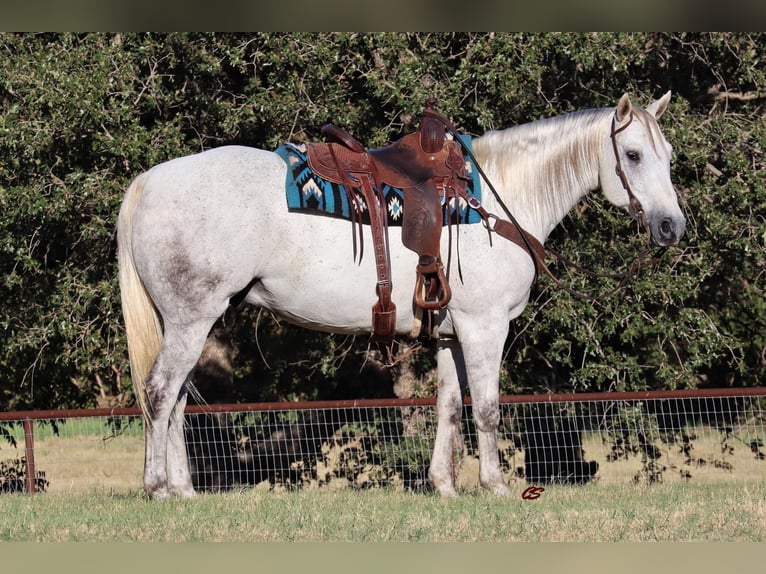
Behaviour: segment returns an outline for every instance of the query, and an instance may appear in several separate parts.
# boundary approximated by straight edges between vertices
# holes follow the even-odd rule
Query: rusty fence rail
[[[763,480],[766,476],[766,388],[726,389],[501,396],[500,447],[507,480],[531,483],[648,482],[675,480]],[[436,419],[434,398],[380,399],[187,406],[187,443],[195,486],[206,491],[263,485],[271,487],[333,486],[364,488],[392,485],[416,489],[428,487],[426,478]],[[55,410],[0,413],[0,464],[8,448],[23,472],[12,484],[0,469],[0,493],[21,490],[28,492],[76,490],[86,488],[139,489],[143,453],[142,422],[138,408]],[[476,437],[472,422],[470,397],[464,399],[463,444],[455,454],[465,472],[464,485],[476,474]]]

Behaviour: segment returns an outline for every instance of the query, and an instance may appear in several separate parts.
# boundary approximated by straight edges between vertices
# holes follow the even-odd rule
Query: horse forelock
[[[603,143],[605,123],[611,115],[610,109],[590,109],[544,119],[501,130],[488,132],[474,141],[474,148],[479,164],[496,178],[504,200],[513,211],[527,211],[530,217],[545,227],[548,220],[561,218],[576,204],[583,192],[590,191],[597,183],[599,157]]]

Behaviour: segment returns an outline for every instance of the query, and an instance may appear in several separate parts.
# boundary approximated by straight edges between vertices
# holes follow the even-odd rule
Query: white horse
[[[274,152],[238,146],[226,146],[162,163],[135,178],[126,193],[118,221],[119,277],[134,387],[145,417],[144,489],[154,498],[194,496],[183,432],[183,414],[193,371],[211,327],[235,297],[268,310],[300,326],[321,331],[359,335],[370,333],[377,275],[371,255],[355,262],[350,243],[350,222],[288,211],[285,198],[286,163]],[[671,147],[656,124],[670,101],[670,91],[643,110],[623,95],[616,107],[577,112],[488,133],[473,140],[475,157],[520,225],[541,243],[586,193],[599,188],[612,204],[643,217],[657,245],[678,243],[687,225],[670,178]],[[524,249],[495,235],[491,242],[485,225],[459,226],[462,280],[451,279],[452,299],[440,316],[438,348],[438,424],[428,478],[442,495],[455,495],[453,448],[461,417],[461,385],[469,388],[478,435],[481,485],[500,495],[510,493],[500,469],[497,441],[499,418],[499,371],[509,324],[526,307],[535,275],[534,261]],[[417,255],[401,245],[400,227],[389,229],[394,303],[398,307],[397,334],[404,336],[413,329],[412,301]],[[503,215],[495,198],[485,191],[481,204],[489,211]],[[457,258],[458,242],[448,242],[444,233],[441,252]],[[367,227],[365,241],[372,242]]]

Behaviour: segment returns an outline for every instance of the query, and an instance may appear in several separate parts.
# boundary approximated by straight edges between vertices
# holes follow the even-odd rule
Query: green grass
[[[527,542],[550,541],[594,542],[621,541],[766,541],[766,482],[751,483],[677,483],[648,486],[616,486],[548,487],[537,500],[522,500],[520,486],[505,500],[479,490],[465,490],[457,499],[387,490],[358,491],[321,489],[290,492],[255,489],[214,495],[202,495],[194,500],[149,501],[143,494],[84,494],[0,495],[0,541],[135,541],[180,542],[207,541],[249,542],[293,541],[393,541],[397,542],[454,541],[522,541]]]

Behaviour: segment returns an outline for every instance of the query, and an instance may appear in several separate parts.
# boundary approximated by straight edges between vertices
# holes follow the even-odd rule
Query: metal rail
[[[576,393],[560,394],[504,395],[500,397],[500,404],[581,402],[691,398],[766,396],[766,387],[750,387],[744,388],[694,389],[649,391]],[[222,404],[188,405],[184,411],[188,414],[198,414],[228,412],[244,412],[357,408],[425,406],[436,406],[436,397],[402,399],[393,398],[310,401],[245,403],[237,404]],[[125,416],[141,416],[139,407],[121,407],[116,408],[34,410],[28,411],[0,412],[0,421],[8,421],[75,418]],[[472,405],[471,396],[465,396],[463,400],[464,405]]]

